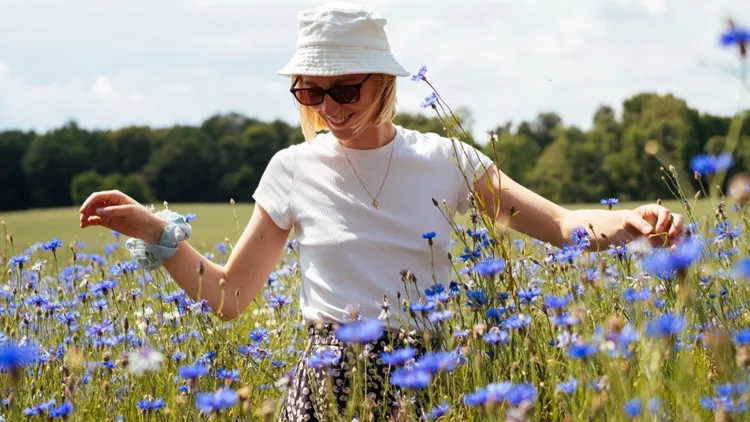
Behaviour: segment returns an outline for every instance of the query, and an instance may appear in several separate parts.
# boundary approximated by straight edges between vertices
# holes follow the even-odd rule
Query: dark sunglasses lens
[[[330,90],[329,91],[330,96],[336,101],[340,103],[346,104],[350,104],[356,102],[359,98],[359,89],[356,87],[338,87]]]
[[[295,91],[294,94],[296,98],[301,104],[306,105],[315,105],[320,104],[323,100],[323,96],[324,94],[322,90],[310,89]]]

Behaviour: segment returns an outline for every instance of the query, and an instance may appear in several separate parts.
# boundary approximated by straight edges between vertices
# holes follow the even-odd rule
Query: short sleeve
[[[487,169],[489,169],[494,163],[492,159],[478,149],[462,141],[454,139],[453,156],[458,164],[458,168],[455,169],[458,180],[458,190],[457,207],[456,211],[460,214],[464,214],[468,211],[469,203],[468,197],[470,192],[469,186],[473,186],[474,182],[483,176]]]
[[[293,218],[291,206],[294,166],[295,156],[294,151],[294,147],[288,147],[276,152],[268,164],[254,193],[253,198],[269,215],[278,226],[283,229],[290,229],[293,225]]]

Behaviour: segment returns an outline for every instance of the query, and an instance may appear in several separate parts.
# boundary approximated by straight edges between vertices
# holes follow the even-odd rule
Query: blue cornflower
[[[507,332],[500,329],[496,327],[493,327],[483,336],[483,340],[487,343],[492,345],[500,343],[504,343],[508,340],[509,336]]]
[[[230,370],[221,368],[217,370],[216,374],[216,378],[224,380],[228,380],[239,381],[239,370],[233,369],[235,370]]]
[[[224,255],[227,253],[227,247],[225,242],[221,242],[215,245],[215,249]]]
[[[481,258],[481,244],[477,244],[473,250],[466,247],[464,248],[462,253],[459,256],[462,262],[466,262],[467,261]]]
[[[474,289],[472,290],[467,290],[466,295],[468,299],[466,305],[471,308],[477,308],[481,307],[485,305],[489,302],[489,299],[484,291],[480,289]]]
[[[53,408],[49,410],[48,415],[52,418],[64,418],[68,416],[72,413],[73,409],[73,405],[70,401],[66,400],[64,403],[59,406]]]
[[[141,411],[145,413],[154,413],[160,410],[165,407],[165,402],[163,398],[157,398],[152,400],[146,399],[139,400],[136,404],[136,407]]]
[[[489,319],[494,319],[499,321],[502,320],[503,315],[507,312],[507,309],[503,307],[499,308],[489,308],[486,313],[486,317]]]
[[[15,268],[17,267],[22,269],[24,265],[24,264],[28,263],[30,259],[30,255],[16,255],[11,257],[9,261],[10,265],[11,268]]]
[[[105,309],[108,309],[108,302],[106,298],[102,298],[91,302],[91,307],[99,312]]]
[[[57,238],[53,239],[44,243],[42,247],[45,251],[54,251],[59,248],[63,246],[63,241]]]
[[[569,245],[565,243],[560,250],[559,248],[554,255],[554,261],[561,263],[571,263],[582,254],[581,245]]]
[[[657,413],[660,409],[661,408],[661,404],[660,400],[656,397],[652,397],[649,401],[648,405],[649,411],[649,412],[653,414]]]
[[[458,361],[458,355],[454,352],[437,351],[439,352],[427,352],[417,360],[416,367],[428,371],[432,373],[440,371],[444,371],[449,372],[454,370]]]
[[[308,360],[309,365],[313,368],[318,368],[330,366],[334,365],[340,361],[340,355],[336,353],[333,349],[329,348],[324,348],[324,349],[313,352],[310,356]]]
[[[577,226],[572,230],[571,237],[573,244],[578,246],[582,248],[588,248],[590,245],[589,238],[589,234],[586,228],[582,226]]]
[[[412,79],[410,80],[417,82],[424,79],[427,71],[426,65],[422,65],[417,73],[412,75],[410,78]]]
[[[622,260],[627,259],[629,251],[623,241],[618,245],[610,244],[607,249],[607,253],[612,257]]]
[[[441,283],[437,283],[432,286],[425,289],[425,295],[429,297],[432,296],[436,295],[445,291],[445,285]]]
[[[279,293],[273,293],[267,297],[267,299],[269,308],[280,308],[286,306],[292,305],[292,300],[289,296]]]
[[[518,292],[518,297],[524,301],[530,303],[536,301],[537,296],[540,296],[542,293],[541,289],[536,287],[520,290]]]
[[[44,294],[36,294],[26,298],[24,302],[28,305],[40,307],[43,307],[49,304],[50,302],[48,295]]]
[[[269,338],[269,332],[267,329],[263,328],[257,328],[259,329],[254,329],[249,332],[249,338],[255,343],[263,342]]]
[[[568,294],[568,295],[560,297],[548,295],[549,296],[545,296],[544,302],[544,306],[551,309],[562,309],[566,307],[572,300],[572,295]]]
[[[592,355],[596,354],[598,352],[598,348],[596,345],[583,343],[584,344],[573,344],[569,347],[567,355],[572,358],[577,359],[583,359],[587,358]]]
[[[701,258],[704,246],[702,242],[691,237],[678,244],[675,252],[669,252],[664,248],[659,248],[645,257],[643,262],[645,271],[652,274],[667,273],[677,270],[681,270],[686,268]]]
[[[433,407],[430,411],[428,416],[429,420],[435,420],[446,415],[450,409],[450,405],[444,400],[440,405]]]
[[[433,92],[433,93],[428,96],[428,97],[424,98],[420,105],[421,107],[426,108],[433,107],[431,108],[436,108],[437,106],[438,98],[437,93]]]
[[[436,235],[437,234],[433,231],[429,232],[422,234],[422,238],[428,240],[429,240],[433,239]]]
[[[720,46],[727,47],[735,45],[739,46],[750,43],[750,29],[743,28],[739,28],[732,25],[728,31],[720,35]]]
[[[564,393],[568,395],[572,394],[577,389],[578,383],[577,378],[570,378],[569,380],[558,383],[555,389],[555,393],[559,391]]]
[[[619,203],[619,199],[617,198],[607,198],[599,200],[601,205],[606,205],[611,210],[613,206],[617,205]]]
[[[629,418],[634,418],[640,415],[642,410],[642,404],[640,399],[634,398],[624,404],[624,409]]]
[[[491,383],[484,387],[478,389],[473,393],[464,394],[464,403],[469,406],[478,406],[487,404],[498,403],[505,400],[514,406],[518,406],[522,403],[528,401],[533,401],[536,396],[536,390],[532,385],[527,383],[515,384],[508,382],[501,382],[497,383]]]
[[[497,259],[492,259],[481,261],[476,264],[474,268],[477,273],[483,276],[491,276],[503,271],[505,268],[505,260],[501,258]]]
[[[238,397],[235,391],[231,389],[223,388],[213,393],[205,393],[199,394],[196,398],[196,405],[202,412],[206,413],[219,412],[224,409],[231,407],[238,401]]]
[[[651,320],[647,325],[647,329],[646,330],[649,337],[671,337],[676,335],[683,331],[685,327],[685,322],[684,317],[671,314],[665,314]]]
[[[92,284],[89,289],[93,295],[98,296],[106,295],[110,291],[114,290],[117,285],[116,279],[106,279],[99,283]]]
[[[723,153],[717,156],[708,154],[700,154],[695,156],[691,161],[690,167],[693,171],[703,175],[712,174],[725,170],[733,165],[734,159],[729,153]]]
[[[340,326],[335,333],[336,338],[346,343],[366,343],[378,340],[383,334],[384,325],[382,321],[374,319],[361,319]]]
[[[105,321],[101,323],[93,323],[86,327],[85,332],[87,337],[92,337],[96,336],[100,337],[104,335],[105,333],[112,332],[113,328],[113,322]]]
[[[436,303],[431,300],[427,302],[421,302],[421,301],[410,303],[410,310],[416,313],[423,313],[433,311],[436,307]]]
[[[188,379],[192,379],[200,377],[207,374],[208,370],[207,366],[198,364],[196,365],[190,365],[182,366],[178,369],[178,373],[181,378]]]
[[[53,407],[55,403],[55,399],[51,399],[47,401],[34,406],[23,409],[23,414],[26,416],[33,416],[41,414],[48,411],[49,409]]]
[[[629,288],[624,291],[622,295],[624,299],[629,302],[645,301],[651,298],[651,293],[649,289],[644,289],[637,291],[632,288]]]
[[[398,368],[391,373],[390,378],[390,383],[395,386],[407,389],[424,389],[429,385],[432,379],[432,376],[430,372],[422,368]]]
[[[416,350],[412,347],[407,346],[407,347],[398,349],[394,349],[392,353],[385,352],[381,352],[380,358],[385,365],[402,365],[412,359],[416,356]]]
[[[738,238],[742,232],[742,229],[740,225],[736,225],[733,229],[727,220],[723,222],[718,223],[714,229],[714,233],[717,235],[716,240],[717,242],[726,239],[732,240]]]
[[[0,368],[4,371],[15,373],[21,369],[34,363],[38,356],[36,348],[28,345],[20,346],[10,342],[0,345]]]
[[[750,344],[750,329],[744,329],[735,334],[734,339],[735,344],[742,346]]]
[[[192,213],[186,213],[184,217],[186,222],[188,222],[188,223],[196,219],[197,218],[196,214]]]
[[[579,320],[576,316],[571,315],[567,312],[564,312],[559,315],[552,316],[552,323],[557,326],[572,326],[578,324]]]
[[[510,329],[518,329],[526,327],[530,324],[532,320],[530,316],[522,313],[517,313],[512,315],[504,321],[504,326]]]
[[[434,323],[444,321],[450,319],[452,315],[452,313],[450,309],[445,309],[441,311],[436,311],[429,314],[428,319],[429,321]]]

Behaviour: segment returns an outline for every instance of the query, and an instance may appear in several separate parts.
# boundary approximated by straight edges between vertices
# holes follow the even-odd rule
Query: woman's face
[[[353,117],[367,109],[375,100],[377,88],[373,75],[361,86],[359,100],[351,104],[341,104],[332,99],[330,95],[326,94],[322,103],[318,105],[309,106],[323,118],[333,135],[340,139],[350,139],[353,135],[353,131],[350,127]],[[297,87],[304,88],[318,88],[328,89],[345,85],[357,85],[367,78],[367,74],[352,74],[339,76],[305,76],[298,81]]]

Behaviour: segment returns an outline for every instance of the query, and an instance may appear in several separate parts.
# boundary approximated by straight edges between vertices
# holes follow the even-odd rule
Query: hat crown
[[[326,5],[303,11],[298,15],[299,29],[297,44],[298,48],[321,46],[332,46],[353,47],[389,51],[390,47],[384,28],[388,20],[374,14],[366,7],[351,3],[331,3]]]

